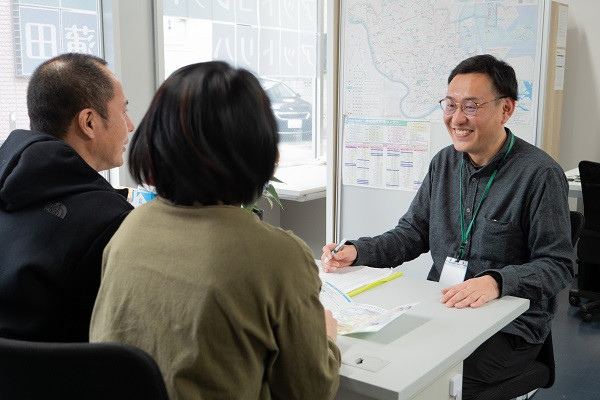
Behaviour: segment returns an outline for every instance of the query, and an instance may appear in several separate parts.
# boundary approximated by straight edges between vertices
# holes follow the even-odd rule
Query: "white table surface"
[[[280,199],[297,201],[302,202],[326,197],[326,164],[315,164],[313,165],[307,165],[284,167],[279,167],[274,175],[284,183],[273,182],[273,185],[276,189]]]
[[[477,309],[462,309],[448,308],[439,302],[442,288],[446,285],[435,282],[403,276],[353,297],[354,301],[388,308],[418,301],[420,304],[388,325],[378,332],[338,337],[337,343],[341,350],[343,363],[341,369],[340,389],[379,399],[410,399],[436,381],[448,370],[460,363],[482,343],[529,308],[529,300],[508,296],[493,301]],[[389,363],[377,372],[368,371],[354,366],[354,360],[367,357]]]
[[[581,199],[583,198],[581,186],[581,182],[569,181],[568,180],[569,188],[569,197],[571,197]],[[564,172],[567,177],[567,178],[577,176],[579,176],[579,168],[575,168]]]

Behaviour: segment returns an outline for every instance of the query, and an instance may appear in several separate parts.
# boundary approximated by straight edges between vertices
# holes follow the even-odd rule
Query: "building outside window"
[[[62,53],[71,52],[87,53],[102,57],[103,51],[102,45],[101,10],[98,0],[15,0],[0,2],[0,145],[14,128],[29,129],[29,123],[26,102],[26,93],[30,75],[44,61]]]

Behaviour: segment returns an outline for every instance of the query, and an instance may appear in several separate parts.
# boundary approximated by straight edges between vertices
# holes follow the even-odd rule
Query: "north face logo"
[[[62,219],[64,219],[67,213],[67,209],[65,205],[59,202],[58,202],[47,205],[44,209],[44,210]]]

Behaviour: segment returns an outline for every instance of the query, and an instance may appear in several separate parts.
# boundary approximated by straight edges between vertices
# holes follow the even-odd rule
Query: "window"
[[[11,131],[18,128],[29,129],[29,124],[26,103],[26,94],[29,77],[38,65],[48,59],[65,52],[81,52],[102,56],[101,24],[99,0],[15,0],[0,2],[0,69],[2,73],[0,77],[0,145]]]
[[[257,75],[272,103],[280,134],[280,167],[311,163],[322,154],[324,135],[322,129],[322,117],[323,59],[323,34],[324,8],[322,0],[226,0],[222,1],[204,0],[162,0],[164,58],[164,74],[165,78],[178,68],[191,63],[218,60],[225,61],[237,67],[248,69]]]

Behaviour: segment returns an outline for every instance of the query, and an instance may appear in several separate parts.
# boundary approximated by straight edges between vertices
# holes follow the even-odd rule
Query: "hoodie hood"
[[[44,204],[52,201],[79,193],[94,190],[104,190],[113,191],[112,186],[97,172],[85,162],[73,148],[61,140],[43,133],[25,130],[14,130],[0,148],[0,209],[9,212],[28,207],[37,204]]]

